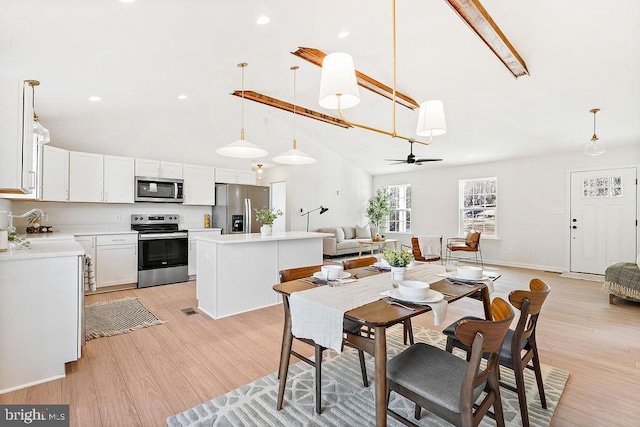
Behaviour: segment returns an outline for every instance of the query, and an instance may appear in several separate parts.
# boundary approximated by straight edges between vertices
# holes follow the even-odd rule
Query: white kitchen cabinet
[[[33,131],[34,120],[33,101],[34,89],[29,83],[10,79],[0,79],[0,86],[0,146],[0,193],[11,193],[32,195],[34,199],[37,195],[40,163],[37,151],[37,144],[34,144]]]
[[[188,236],[188,274],[190,278],[194,278],[196,274],[197,262],[197,240],[195,240],[196,237],[201,238],[206,238],[210,236],[217,236],[221,235],[221,229],[210,229],[212,230],[207,230],[189,231]]]
[[[183,167],[184,191],[184,200],[183,204],[188,205],[198,205],[211,206],[215,204],[215,169],[212,167],[196,165],[189,165],[185,164]]]
[[[215,173],[215,183],[226,183],[239,184],[256,185],[256,174],[252,171],[231,169],[221,168],[216,168]]]
[[[88,153],[71,151],[69,154],[69,201],[74,202],[103,202],[103,188],[104,156],[101,154]]]
[[[69,156],[69,201],[78,202],[134,203],[134,158],[70,151]]]
[[[67,150],[47,145],[45,144],[43,154],[42,189],[42,200],[47,201],[69,201],[69,151]]]
[[[140,159],[135,159],[135,176],[148,177],[155,177],[168,178],[183,179],[183,165],[180,163],[163,161]]]
[[[126,284],[133,284],[137,283],[138,252],[138,239],[136,234],[113,234],[111,235],[100,235],[96,236],[96,260],[94,264],[96,279],[96,288]]]
[[[79,243],[83,247],[85,254],[91,256],[95,264],[96,254],[96,236],[75,236],[75,241]]]
[[[104,202],[111,203],[134,203],[134,158],[104,155]]]

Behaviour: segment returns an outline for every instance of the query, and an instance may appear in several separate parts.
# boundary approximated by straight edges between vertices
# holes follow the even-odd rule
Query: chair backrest
[[[442,255],[442,235],[439,238],[439,249],[437,253],[423,254],[420,248],[419,241],[418,237],[412,237],[411,239],[412,253],[415,260],[420,261],[437,261],[441,259]]]
[[[534,278],[529,282],[530,291],[518,290],[512,291],[509,295],[509,300],[513,306],[520,310],[520,317],[514,332],[512,343],[512,350],[513,354],[520,354],[521,346],[533,336],[535,337],[535,331],[539,314],[542,306],[550,291],[550,287],[540,279]]]
[[[308,266],[288,269],[280,270],[279,274],[280,278],[280,283],[282,283],[299,279],[312,276],[312,274],[321,270],[322,265],[314,265],[312,266]]]
[[[474,422],[468,422],[469,425],[477,425],[487,412],[495,400],[499,399],[498,366],[500,350],[508,329],[514,316],[511,306],[504,300],[498,297],[492,301],[491,310],[493,321],[485,320],[461,320],[455,330],[456,337],[465,345],[471,348],[471,354],[460,392],[460,398],[462,414],[473,418]],[[487,394],[475,413],[473,412],[474,404],[481,390],[485,390]],[[487,363],[484,369],[479,368],[483,357],[487,359]],[[493,374],[493,378],[488,377]]]
[[[367,257],[363,258],[360,258],[348,260],[343,260],[343,265],[345,270],[369,266],[375,264],[379,260],[375,257]]]
[[[481,234],[481,232],[477,231],[472,231],[474,232],[469,232],[466,237],[465,240],[466,245],[471,248],[476,249],[478,248]]]

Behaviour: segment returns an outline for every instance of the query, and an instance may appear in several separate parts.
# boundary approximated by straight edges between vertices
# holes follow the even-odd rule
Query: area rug
[[[100,337],[116,335],[133,331],[135,330],[165,323],[157,318],[154,314],[147,310],[137,298],[130,297],[122,299],[100,302],[95,303],[85,307],[86,340]]]
[[[314,368],[302,362],[290,366],[287,382],[284,405],[281,411],[276,410],[278,384],[277,373],[269,375],[167,419],[168,427],[192,426],[375,426],[374,394],[375,390],[373,383],[374,359],[367,355],[367,368],[371,385],[367,388],[363,388],[357,353],[352,348],[346,348],[340,356],[328,350],[322,365],[322,414],[316,414],[314,407]],[[527,388],[527,399],[531,426],[548,426],[569,377],[569,372],[542,364],[542,370],[548,410],[541,407],[534,377],[530,370],[525,370],[525,381]],[[506,425],[510,427],[522,426],[517,394],[501,387]],[[445,336],[437,331],[414,326],[415,341],[424,342],[444,348],[446,341]],[[402,343],[402,327],[395,327],[388,330],[388,356],[392,357],[406,348]],[[413,420],[413,404],[392,392],[390,404],[392,408]],[[421,420],[415,422],[422,426],[450,426],[450,424],[423,410]],[[514,384],[513,372],[502,367],[501,376],[504,381]],[[486,416],[480,425],[486,427],[495,425],[494,421]],[[387,416],[388,426],[398,426],[402,424]],[[463,357],[461,351],[458,356]]]
[[[560,277],[567,278],[583,280],[599,282],[604,282],[605,277],[604,275],[590,274],[585,273],[567,272],[560,273]]]

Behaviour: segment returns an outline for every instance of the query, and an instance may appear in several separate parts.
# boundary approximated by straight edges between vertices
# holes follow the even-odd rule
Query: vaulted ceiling
[[[239,138],[241,99],[230,94],[241,87],[239,62],[248,62],[244,88],[291,103],[293,95],[292,65],[297,65],[297,105],[329,115],[337,114],[317,105],[321,69],[291,54],[301,46],[317,48],[327,53],[342,51],[352,54],[357,69],[390,86],[393,78],[391,0],[258,1],[140,0],[128,4],[115,0],[0,0],[0,76],[42,81],[36,92],[36,109],[44,125],[51,130],[52,144],[71,149],[132,156],[150,156],[151,147],[156,157],[194,163],[245,165],[240,161],[219,157],[214,149]],[[404,158],[409,152],[409,143],[360,129],[345,129],[304,117],[296,119],[298,148],[312,155],[323,146],[343,156],[373,175],[546,154],[559,151],[581,153],[594,128],[590,108],[599,107],[597,134],[609,147],[640,144],[640,2],[633,0],[511,0],[482,0],[483,5],[525,61],[531,76],[515,78],[444,0],[397,0],[397,89],[419,102],[438,98],[444,102],[448,131],[429,146],[414,146],[417,157],[442,158],[442,162],[413,165],[388,165],[384,158]],[[245,127],[247,139],[270,152],[262,164],[291,147],[292,113],[245,100]],[[344,112],[352,120],[391,130],[392,102],[361,88],[361,104]],[[418,112],[397,106],[398,133],[414,136]],[[255,21],[261,14],[271,17],[271,23],[259,27]],[[100,102],[87,101],[94,94],[103,98]],[[349,31],[349,37],[338,38],[340,31]]]

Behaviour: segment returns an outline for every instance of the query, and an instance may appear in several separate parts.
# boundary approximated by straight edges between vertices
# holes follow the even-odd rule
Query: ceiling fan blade
[[[406,162],[406,159],[384,159],[385,161],[402,162]]]
[[[395,161],[394,163],[390,163],[390,165],[395,165],[407,163],[407,162],[403,160],[401,161]]]
[[[431,162],[442,161],[442,159],[416,159],[415,162],[418,163],[427,162]]]

